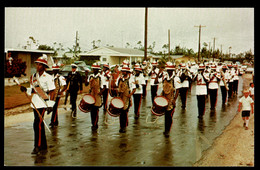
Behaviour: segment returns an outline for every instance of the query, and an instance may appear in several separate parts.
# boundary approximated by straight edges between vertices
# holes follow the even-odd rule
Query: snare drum
[[[151,110],[152,114],[153,114],[157,116],[161,116],[165,114],[166,109],[168,105],[168,101],[165,97],[161,96],[157,96],[154,98],[154,102]]]
[[[85,95],[84,95],[80,102],[79,106],[78,106],[81,111],[86,113],[89,112],[90,112],[96,101],[94,97],[92,95],[88,94],[87,94]]]
[[[107,110],[109,115],[114,117],[118,117],[120,114],[124,106],[124,103],[122,99],[118,97],[114,97],[111,101],[108,109]]]

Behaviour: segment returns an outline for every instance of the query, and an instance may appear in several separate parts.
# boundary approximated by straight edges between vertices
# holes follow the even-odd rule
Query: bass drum
[[[156,115],[157,116],[161,116],[165,114],[166,109],[168,105],[168,100],[163,96],[158,96],[154,98],[154,100],[153,105],[151,110],[152,114]]]
[[[79,106],[78,106],[81,111],[85,113],[90,112],[96,101],[94,97],[92,95],[88,94],[84,95],[80,102]]]
[[[124,103],[122,99],[118,97],[116,97],[112,98],[112,99],[107,110],[108,114],[113,117],[118,117],[123,109],[124,105]]]

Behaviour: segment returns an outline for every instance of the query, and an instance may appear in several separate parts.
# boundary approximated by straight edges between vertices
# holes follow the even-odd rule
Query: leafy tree
[[[54,50],[53,47],[49,46],[45,44],[46,45],[39,45],[37,49],[40,50]]]
[[[245,60],[248,60],[246,61],[251,62],[254,56],[253,55],[251,49],[250,50],[245,52]]]

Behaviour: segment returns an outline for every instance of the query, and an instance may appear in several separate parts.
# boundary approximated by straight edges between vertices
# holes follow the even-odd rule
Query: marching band
[[[110,70],[108,64],[104,64],[101,74],[100,83],[105,85],[98,88],[103,90],[99,94],[103,96],[104,112],[108,111],[109,115],[115,117],[119,117],[120,123],[120,132],[125,134],[128,123],[128,116],[129,108],[134,104],[134,119],[139,120],[141,104],[146,95],[146,87],[150,83],[152,103],[151,113],[157,116],[165,115],[165,128],[164,135],[168,136],[171,129],[172,121],[177,99],[180,94],[181,103],[182,103],[181,109],[186,109],[186,102],[188,91],[192,87],[192,82],[196,82],[196,91],[198,111],[198,118],[202,119],[205,112],[205,108],[206,100],[209,94],[210,106],[211,111],[215,110],[217,102],[217,97],[219,86],[222,94],[222,105],[227,104],[227,96],[230,98],[237,93],[238,79],[238,74],[237,65],[226,65],[220,62],[199,63],[192,62],[176,64],[169,61],[163,66],[159,66],[156,61],[149,62],[145,61],[141,63],[136,63],[131,70],[129,61],[125,60],[121,66],[117,66],[115,70]],[[107,102],[108,94],[107,90],[112,98],[110,102],[109,108],[107,108]],[[162,93],[158,95],[157,92],[160,84],[162,84]],[[97,64],[100,70],[100,65],[95,62],[92,66],[93,69]],[[96,107],[89,105],[91,112]],[[117,77],[113,75],[117,73]],[[167,103],[165,106],[165,98]],[[131,97],[131,96],[133,96],[133,102]]]
[[[92,74],[86,76],[86,80],[82,81],[79,74],[75,72],[76,65],[72,63],[72,69],[66,81],[64,77],[58,74],[59,66],[55,65],[53,67],[54,76],[46,74],[44,70],[48,65],[46,60],[41,57],[35,61],[43,66],[38,68],[42,76],[35,74],[37,76],[32,76],[31,89],[27,90],[25,87],[21,87],[21,91],[30,93],[32,89],[38,88],[39,90],[33,90],[33,94],[38,94],[33,96],[32,103],[35,103],[34,112],[35,112],[35,148],[32,153],[36,153],[42,149],[46,149],[46,139],[43,123],[44,110],[48,110],[46,104],[41,102],[49,98],[54,101],[55,105],[54,109],[48,111],[53,112],[50,127],[57,126],[58,122],[57,108],[60,100],[60,94],[64,91],[69,91],[70,95],[70,101],[72,105],[72,117],[76,118],[76,101],[78,90],[82,93],[82,82],[85,82],[85,86],[90,88],[82,98],[78,107],[81,112],[90,112],[91,117],[92,129],[94,132],[98,129],[99,109],[103,104],[104,113],[114,117],[119,117],[120,128],[119,133],[126,133],[126,129],[128,125],[128,116],[129,108],[134,104],[134,117],[137,121],[140,116],[140,111],[141,103],[146,101],[141,98],[145,98],[148,85],[150,85],[152,104],[150,112],[157,116],[165,116],[165,128],[163,134],[167,137],[169,136],[173,121],[173,116],[176,106],[176,101],[180,93],[181,106],[182,110],[186,108],[186,102],[188,91],[194,83],[196,86],[196,92],[198,111],[198,118],[202,119],[205,112],[206,97],[210,95],[210,109],[214,112],[217,102],[218,89],[221,88],[222,100],[222,105],[225,106],[227,102],[227,95],[229,99],[233,97],[237,94],[238,84],[238,79],[239,72],[236,64],[225,64],[220,62],[198,63],[192,62],[176,64],[169,61],[164,65],[159,64],[155,61],[150,62],[145,60],[143,63],[137,63],[131,68],[128,61],[124,61],[122,65],[118,65],[112,70],[109,64],[104,64],[102,71],[100,63],[95,63],[91,66],[92,70]],[[159,85],[163,85],[161,94],[157,94]],[[109,102],[108,99],[109,94],[112,98]],[[36,113],[39,112],[39,117]],[[45,93],[47,90],[48,94]]]

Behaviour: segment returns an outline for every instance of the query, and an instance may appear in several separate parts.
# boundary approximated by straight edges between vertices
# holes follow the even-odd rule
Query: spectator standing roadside
[[[247,131],[248,129],[248,125],[249,123],[250,111],[253,115],[254,113],[254,103],[253,99],[249,96],[249,90],[247,89],[245,89],[243,93],[243,96],[244,97],[240,98],[238,107],[238,111],[239,113],[242,109],[242,118],[244,121],[243,125]]]

